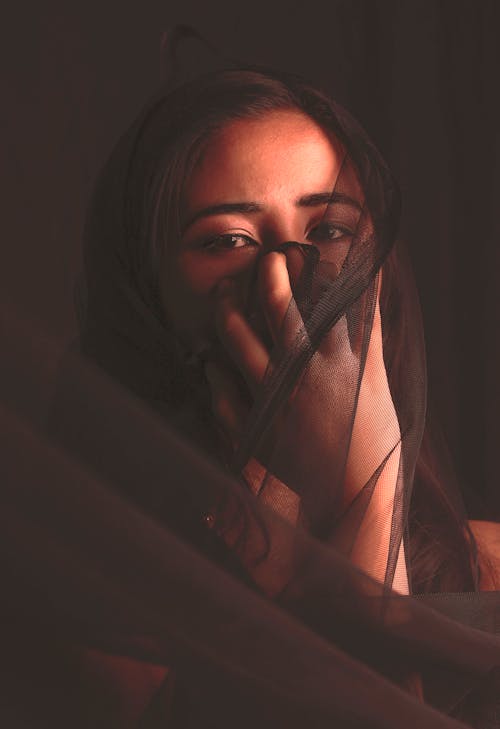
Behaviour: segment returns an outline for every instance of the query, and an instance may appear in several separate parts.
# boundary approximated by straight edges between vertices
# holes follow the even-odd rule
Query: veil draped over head
[[[479,593],[476,555],[457,489],[451,481],[437,487],[429,473],[425,419],[425,356],[418,302],[407,264],[395,245],[400,200],[391,173],[365,134],[343,109],[321,97],[316,106],[317,120],[327,117],[343,150],[343,161],[323,217],[348,231],[338,244],[283,240],[275,249],[285,256],[291,287],[290,302],[273,332],[263,319],[261,282],[267,254],[258,255],[251,277],[235,281],[239,305],[270,353],[264,377],[253,390],[235,373],[248,412],[236,443],[230,444],[213,416],[206,367],[225,358],[215,333],[200,351],[189,352],[161,307],[158,272],[162,264],[161,241],[172,234],[159,201],[169,189],[170,220],[180,205],[165,169],[192,169],[193,159],[181,159],[181,142],[199,108],[210,129],[210,106],[230,109],[242,78],[231,69],[161,92],[118,143],[97,184],[86,228],[80,347],[70,353],[13,310],[5,310],[2,404],[3,441],[2,476],[3,599],[8,726],[273,727],[500,727],[500,600],[497,592]],[[143,667],[156,677],[155,690],[120,723],[93,709],[82,684],[81,653],[99,655]],[[293,76],[245,70],[247,104],[270,82],[286,82],[300,100],[307,92]],[[128,677],[129,702],[140,680]],[[36,696],[36,709],[25,700]]]

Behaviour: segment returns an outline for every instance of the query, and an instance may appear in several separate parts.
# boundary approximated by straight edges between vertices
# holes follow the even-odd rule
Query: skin
[[[500,524],[496,522],[480,521],[468,521],[478,545],[482,574],[481,585],[481,590],[486,591],[500,591]]]
[[[345,153],[314,123],[300,112],[278,111],[268,114],[263,118],[238,121],[228,124],[212,139],[185,188],[182,214],[183,234],[174,264],[166,266],[165,304],[173,322],[192,349],[200,348],[212,334],[218,287],[226,279],[236,282],[240,300],[244,300],[259,252],[270,251],[284,241],[312,242],[328,245],[334,240],[339,244],[345,230],[354,226],[360,212],[349,206],[337,207],[330,230],[322,220],[326,207],[325,203],[306,199],[319,193],[328,197],[337,179]],[[258,203],[261,209],[257,211],[224,213],[203,216],[199,214],[210,206],[237,202]],[[362,202],[362,192],[352,172],[349,177],[353,199]],[[276,255],[268,257],[269,266],[278,277],[284,261]]]
[[[164,266],[163,302],[169,317],[189,350],[215,352],[219,347],[228,358],[208,356],[207,376],[210,383],[214,413],[231,443],[236,444],[250,402],[242,397],[237,378],[243,378],[251,395],[256,392],[269,364],[270,343],[292,341],[298,330],[287,331],[282,323],[292,301],[292,285],[301,265],[293,257],[272,251],[284,241],[313,243],[339,269],[347,251],[363,205],[363,193],[353,169],[344,164],[344,152],[340,144],[299,111],[275,111],[258,118],[230,122],[211,139],[186,186],[182,211],[183,231],[176,253]],[[389,390],[383,359],[380,313],[377,305],[348,456],[343,506],[347,507],[387,454],[393,450],[380,477],[351,554],[352,561],[381,582],[384,578],[399,457],[399,426]],[[306,478],[311,463],[319,462],[336,435],[313,417],[322,404],[314,387],[306,378],[282,433],[297,456],[290,473],[303,471]],[[338,377],[347,376],[357,362],[349,344],[345,317],[325,340],[318,355],[327,357]],[[262,315],[249,322],[248,293],[258,267],[258,307]],[[408,589],[404,557],[401,549],[393,587],[403,593]],[[341,177],[341,190],[347,198],[327,209],[326,200]],[[249,464],[249,476],[258,482],[260,463]],[[213,209],[218,206],[244,202],[238,209]],[[377,434],[373,434],[374,407],[377,413]],[[289,423],[299,423],[305,439]],[[306,454],[298,446],[306,440],[308,444]],[[284,484],[288,474],[278,474]]]

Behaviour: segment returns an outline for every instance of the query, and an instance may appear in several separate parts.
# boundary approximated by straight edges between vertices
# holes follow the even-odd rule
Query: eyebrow
[[[265,208],[262,204],[255,202],[229,202],[225,203],[215,204],[202,209],[193,214],[187,222],[181,227],[183,232],[198,220],[202,218],[226,214],[236,213],[249,214],[262,212]],[[300,197],[295,203],[296,207],[316,207],[333,203],[349,205],[353,207],[361,213],[362,207],[358,201],[351,197],[342,193],[334,192],[324,192],[311,194]]]

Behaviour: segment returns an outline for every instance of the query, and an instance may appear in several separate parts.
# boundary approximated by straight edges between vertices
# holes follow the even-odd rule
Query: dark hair
[[[125,202],[123,226],[144,300],[155,307],[159,318],[163,316],[160,303],[158,274],[166,246],[179,238],[180,228],[179,213],[184,185],[211,136],[229,121],[261,116],[273,110],[298,110],[311,118],[343,145],[353,162],[368,198],[371,215],[390,249],[395,238],[399,213],[399,196],[390,171],[362,129],[352,117],[324,93],[296,76],[257,68],[216,71],[158,95],[146,109],[131,131],[132,147],[125,179]],[[442,477],[436,452],[427,427],[418,458],[409,518],[411,579],[414,592],[477,590],[478,569],[475,542],[459,504],[451,498],[446,476]],[[401,303],[405,298],[396,248],[388,257],[386,248],[374,266],[384,265],[381,305],[386,321],[384,348],[391,391],[397,400],[401,387],[403,339],[408,336],[407,313]],[[383,208],[385,214],[378,216],[376,211]]]

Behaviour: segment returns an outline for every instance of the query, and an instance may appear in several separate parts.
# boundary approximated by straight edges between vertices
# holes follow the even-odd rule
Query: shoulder
[[[482,573],[481,584],[481,590],[500,590],[500,523],[487,521],[477,521],[473,520],[469,522],[469,526],[476,540],[479,553],[479,559]]]

